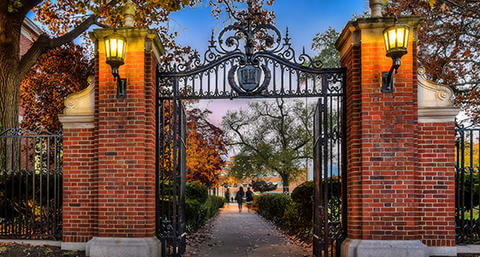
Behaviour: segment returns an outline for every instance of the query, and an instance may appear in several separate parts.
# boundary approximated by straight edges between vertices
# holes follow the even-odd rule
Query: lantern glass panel
[[[389,37],[389,42],[390,48],[389,50],[393,49],[397,47],[397,34],[395,28],[393,28],[388,31]]]
[[[405,37],[405,28],[401,27],[399,27],[396,29],[397,39],[397,47],[404,47],[405,40],[404,35]]]
[[[404,27],[405,33],[404,47],[406,48],[408,47],[409,35],[409,29],[405,28]]]
[[[117,53],[118,58],[123,58],[123,40],[119,40],[118,45],[118,52],[117,50],[118,55]]]
[[[113,39],[115,38],[111,39],[110,43],[111,53],[111,57],[115,57],[114,58],[118,56],[117,47],[117,39]]]
[[[107,59],[111,58],[110,47],[110,40],[108,39],[106,39],[105,44],[106,49],[106,53]]]
[[[384,32],[384,41],[386,50],[389,51],[388,34],[387,32]]]

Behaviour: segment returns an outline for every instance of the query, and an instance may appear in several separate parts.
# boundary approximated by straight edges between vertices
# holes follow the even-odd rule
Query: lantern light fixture
[[[393,78],[393,72],[398,73],[398,70],[401,64],[401,57],[409,52],[407,50],[410,30],[409,25],[397,24],[397,17],[395,17],[394,25],[387,28],[383,31],[386,51],[386,56],[392,58],[393,62],[389,72],[382,72],[382,92],[387,93],[393,92],[394,85]]]
[[[117,83],[117,98],[122,99],[126,97],[126,90],[127,80],[120,77],[119,72],[119,67],[124,64],[126,47],[126,39],[122,36],[115,32],[105,38],[106,63],[110,65],[112,69],[112,74],[114,79]]]

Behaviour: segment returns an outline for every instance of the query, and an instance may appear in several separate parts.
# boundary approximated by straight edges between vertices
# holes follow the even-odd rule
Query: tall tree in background
[[[186,145],[187,157],[186,162],[187,172],[187,181],[192,182],[197,181],[205,185],[209,188],[218,184],[220,171],[225,165],[225,160],[221,158],[227,155],[226,145],[224,139],[224,131],[218,127],[209,122],[208,116],[211,112],[207,110],[201,110],[197,108],[187,110],[187,140]]]
[[[80,46],[70,43],[66,45],[49,51],[39,57],[39,61],[33,67],[22,82],[20,93],[20,105],[25,111],[21,126],[33,130],[40,128],[53,132],[59,131],[61,126],[57,116],[64,110],[64,98],[70,94],[86,88],[88,85],[87,77],[93,74],[93,61],[84,57],[84,49]]]
[[[421,0],[417,1],[403,0],[391,0],[386,3],[385,15],[395,14],[400,15],[419,15],[425,19],[418,32],[419,44],[419,49],[418,53],[420,64],[426,69],[426,73],[430,79],[450,86],[459,93],[458,102],[478,121],[480,117],[480,92],[479,88],[480,82],[480,0]]]
[[[240,151],[235,159],[230,175],[240,178],[254,178],[276,174],[281,177],[285,192],[289,192],[289,183],[305,170],[300,169],[300,161],[306,158],[312,158],[312,117],[314,110],[314,105],[305,106],[303,101],[286,101],[282,99],[276,99],[275,102],[267,101],[250,103],[248,109],[228,113],[223,119],[222,125],[227,134],[227,144]]]
[[[120,26],[122,22],[122,8],[127,0],[0,0],[0,124],[5,128],[16,127],[18,122],[18,112],[21,81],[34,65],[42,54],[72,41],[94,25],[101,26]],[[201,0],[131,0],[136,8],[135,17],[136,26],[154,26],[158,30],[163,44],[169,53],[162,58],[180,61],[184,58],[191,58],[193,53],[190,47],[180,47],[174,42],[175,34],[168,31],[168,23],[170,13],[195,4]],[[49,29],[49,33],[41,35],[33,44],[26,54],[21,57],[19,53],[21,28],[26,15],[32,11],[36,14],[36,20],[45,25]],[[224,10],[235,9],[233,2],[245,2],[245,0],[233,0],[229,8],[224,7],[228,2],[222,0],[211,0],[210,3],[213,7],[213,14],[217,16]],[[257,9],[264,5],[264,0],[254,0]],[[274,1],[268,0],[268,5]]]
[[[323,68],[336,68],[340,67],[340,54],[336,48],[335,44],[337,40],[340,35],[341,34],[334,29],[335,28],[329,27],[325,32],[316,34],[313,40],[312,46],[312,50],[314,50],[317,54],[315,57],[316,60],[320,60],[323,64]]]

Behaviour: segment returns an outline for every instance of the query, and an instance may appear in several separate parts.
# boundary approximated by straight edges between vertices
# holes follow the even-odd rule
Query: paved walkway
[[[302,248],[292,243],[284,236],[272,225],[265,221],[256,214],[252,212],[248,213],[244,206],[242,213],[239,213],[237,205],[227,205],[209,226],[211,227],[205,231],[201,232],[204,235],[193,235],[198,237],[204,236],[208,238],[196,246],[191,246],[187,247],[187,256],[196,257],[295,257],[311,256],[310,251]]]

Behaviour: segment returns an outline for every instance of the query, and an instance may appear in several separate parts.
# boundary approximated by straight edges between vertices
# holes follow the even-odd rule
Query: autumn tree
[[[424,20],[418,31],[418,56],[420,64],[424,67],[429,78],[437,82],[449,85],[459,94],[458,101],[465,109],[469,110],[473,117],[478,121],[480,116],[480,92],[478,88],[480,82],[480,0],[421,0],[417,1],[401,0],[391,0],[386,3],[385,15],[420,15]]]
[[[229,175],[241,178],[249,178],[254,179],[271,175],[277,175],[281,177],[285,192],[289,192],[289,183],[305,171],[300,168],[300,160],[312,159],[312,130],[314,105],[305,106],[305,102],[296,100],[287,102],[283,99],[277,99],[273,101],[266,101],[250,103],[248,109],[228,113],[223,119],[222,125],[227,134],[227,144],[238,151]]]
[[[21,83],[20,98],[20,105],[24,111],[24,115],[21,126],[33,130],[40,128],[45,129],[51,132],[59,131],[61,126],[57,116],[64,110],[64,101],[65,97],[72,93],[82,90],[88,86],[87,76],[93,75],[93,61],[84,56],[84,47],[70,43],[59,48],[51,50],[40,56],[38,61],[29,72]]]
[[[176,61],[182,61],[182,58],[191,58],[193,52],[190,47],[180,47],[174,43],[175,33],[169,33],[167,25],[170,13],[195,4],[201,0],[68,0],[1,0],[0,5],[0,124],[5,128],[16,127],[18,122],[18,112],[21,81],[35,64],[40,56],[49,50],[56,48],[72,41],[82,34],[92,26],[99,26],[103,27],[112,26],[121,26],[123,21],[122,12],[125,2],[131,1],[136,9],[135,16],[135,26],[149,26],[157,28],[163,44],[169,53],[163,58],[169,58]],[[21,28],[26,15],[33,10],[36,20],[48,27],[48,33],[43,34],[35,41],[30,49],[21,57],[19,52]],[[210,0],[213,12],[216,15],[227,9],[225,6],[227,2],[223,0]],[[245,0],[233,0],[228,9],[235,8],[235,2],[245,2]],[[264,1],[256,0],[254,6],[262,6]]]
[[[196,181],[205,185],[209,188],[218,184],[220,172],[225,165],[225,160],[221,157],[225,157],[227,153],[224,137],[224,131],[210,122],[209,123],[208,116],[211,112],[207,110],[201,110],[197,108],[192,108],[187,110],[187,140],[186,145],[187,157],[186,162],[187,172],[187,181],[192,182]]]

